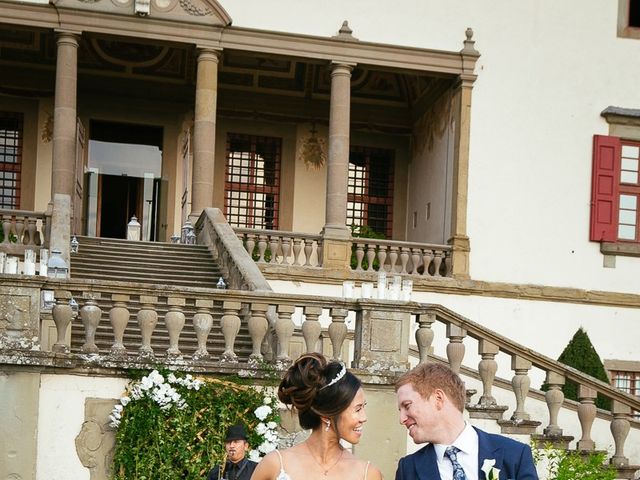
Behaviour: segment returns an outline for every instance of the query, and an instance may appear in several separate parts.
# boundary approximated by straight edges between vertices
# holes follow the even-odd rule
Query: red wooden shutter
[[[592,189],[591,211],[590,240],[613,242],[617,241],[618,212],[619,198],[619,186],[621,162],[621,143],[618,137],[594,135],[593,150]]]

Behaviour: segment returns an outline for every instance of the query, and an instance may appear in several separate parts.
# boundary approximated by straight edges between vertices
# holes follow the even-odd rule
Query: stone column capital
[[[335,61],[331,61],[331,76],[338,75],[351,75],[352,70],[355,68],[356,64],[354,63]]]
[[[81,35],[81,31],[70,30],[60,29],[55,30],[56,37],[56,41],[58,45],[65,44],[76,47],[80,46],[79,45],[79,39]]]
[[[197,50],[197,62],[204,61],[213,61],[218,63],[222,54],[222,49],[207,47],[198,46],[196,50]]]

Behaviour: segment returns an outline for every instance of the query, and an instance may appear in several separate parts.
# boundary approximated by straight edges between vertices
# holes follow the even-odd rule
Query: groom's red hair
[[[436,388],[443,391],[456,408],[462,412],[466,401],[466,393],[465,384],[457,374],[448,367],[442,364],[436,363],[422,363],[404,374],[396,381],[395,386],[396,391],[404,385],[411,384],[414,390],[418,393],[425,399],[429,398]]]

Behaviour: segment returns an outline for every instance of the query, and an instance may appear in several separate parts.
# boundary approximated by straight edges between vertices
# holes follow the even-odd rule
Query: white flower
[[[256,409],[254,413],[256,417],[260,420],[265,420],[270,413],[272,413],[272,408],[267,405],[262,405]]]
[[[256,426],[255,430],[258,434],[259,435],[264,435],[268,430],[268,426],[261,422]]]
[[[126,406],[131,400],[131,398],[127,396],[123,396],[120,400],[120,402],[122,406]]]
[[[485,474],[486,480],[499,480],[499,475],[500,469],[494,468],[495,463],[496,463],[495,459],[485,459],[481,468],[481,469]]]
[[[277,423],[272,421],[271,421],[267,423],[267,427],[272,430],[277,428]]]
[[[272,400],[273,399],[269,396],[265,396],[267,397],[264,397],[263,402],[266,406],[267,405],[271,404]]]
[[[251,461],[258,462],[259,462],[261,458],[260,454],[258,450],[251,450],[248,455],[248,457]]]
[[[167,380],[171,383],[176,383],[177,379],[178,380],[176,376],[172,373],[171,373],[167,376]]]
[[[265,454],[266,454],[276,449],[276,445],[273,443],[265,441],[258,448],[259,451]]]

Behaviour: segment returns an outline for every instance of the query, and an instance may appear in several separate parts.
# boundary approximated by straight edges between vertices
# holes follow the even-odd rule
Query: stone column
[[[204,208],[213,206],[213,181],[214,169],[217,97],[218,67],[220,52],[209,48],[204,48],[199,50],[197,62],[197,70],[193,143],[193,158],[191,204],[190,220],[194,224]]]
[[[323,267],[328,268],[349,269],[351,252],[350,243],[350,231],[346,224],[346,216],[349,156],[350,102],[350,88],[351,72],[354,65],[342,63],[333,63],[331,69],[331,88],[329,134],[329,152],[327,166],[327,184],[325,224],[323,230],[324,241],[323,258]]]
[[[54,113],[51,198],[57,193],[69,195],[72,199],[75,177],[76,143],[76,125],[77,63],[78,35],[70,32],[60,31],[57,35],[57,57],[55,90]]]
[[[471,106],[473,83],[477,77],[474,73],[475,64],[480,55],[474,45],[475,41],[472,40],[473,33],[472,29],[467,29],[463,48],[460,53],[463,59],[463,72],[458,78],[458,82],[454,91],[454,109],[453,116],[455,123],[454,150],[453,159],[453,193],[451,215],[451,236],[448,241],[452,248],[452,276],[456,278],[469,279],[469,262],[470,242],[467,233],[467,206],[469,155]]]

